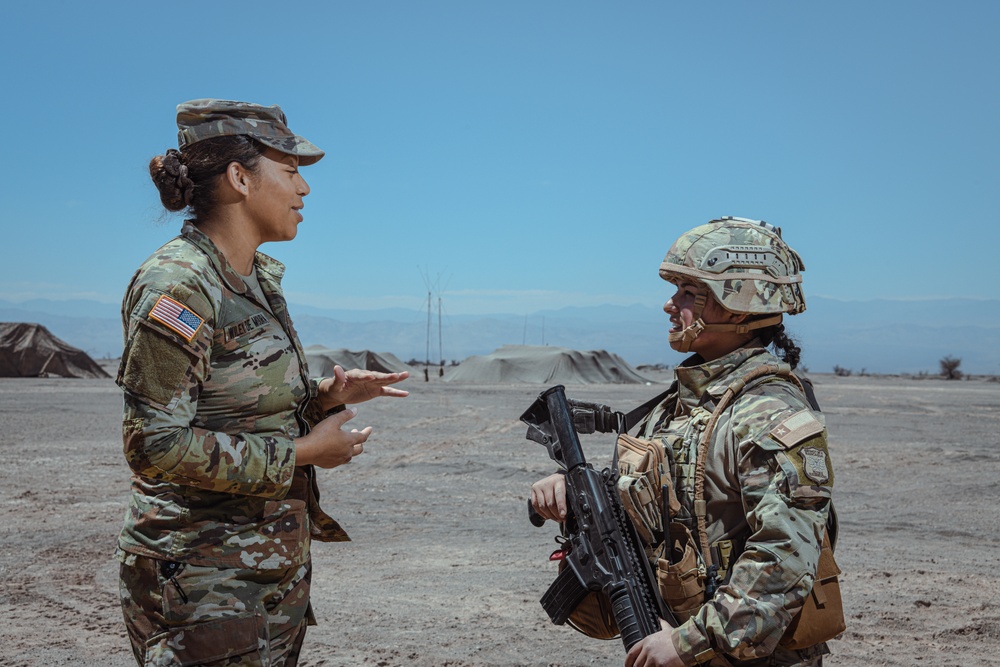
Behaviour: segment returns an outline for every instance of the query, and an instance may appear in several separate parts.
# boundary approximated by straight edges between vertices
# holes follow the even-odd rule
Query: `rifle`
[[[565,470],[567,505],[565,528],[568,537],[562,546],[567,567],[563,568],[540,601],[554,624],[562,625],[577,606],[591,591],[602,591],[608,598],[626,651],[645,637],[661,630],[660,617],[675,627],[679,625],[661,599],[655,577],[638,536],[620,501],[617,490],[617,473],[607,468],[599,472],[586,462],[562,385],[556,385],[543,392],[520,418],[528,425],[527,439],[545,445],[551,458]],[[529,501],[529,517],[534,525],[541,526],[544,521],[534,510]]]

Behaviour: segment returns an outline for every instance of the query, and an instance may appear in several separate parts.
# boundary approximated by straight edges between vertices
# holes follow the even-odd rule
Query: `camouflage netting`
[[[69,345],[52,334],[42,325],[31,323],[9,323],[0,323],[0,377],[35,377],[55,376],[69,378],[105,378],[110,377],[91,357],[81,350]]]
[[[618,355],[602,350],[581,352],[562,347],[506,345],[488,355],[471,357],[446,373],[443,379],[447,382],[460,382],[482,384],[633,384],[650,382]]]

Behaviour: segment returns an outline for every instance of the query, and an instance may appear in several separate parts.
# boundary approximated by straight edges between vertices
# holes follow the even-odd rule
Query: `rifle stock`
[[[562,385],[556,385],[543,392],[521,417],[528,426],[527,438],[544,445],[552,458],[565,470],[567,503],[565,558],[567,564],[540,601],[554,624],[563,624],[582,599],[591,591],[600,591],[608,597],[626,651],[643,638],[660,630],[660,617],[675,627],[676,622],[659,595],[657,582],[640,540],[619,499],[616,486],[617,474],[609,469],[597,472],[586,461]]]

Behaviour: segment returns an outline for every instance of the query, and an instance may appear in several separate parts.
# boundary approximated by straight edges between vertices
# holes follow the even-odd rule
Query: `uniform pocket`
[[[267,646],[266,626],[262,617],[251,612],[222,619],[175,627],[150,639],[146,643],[144,662],[145,667],[190,667],[196,665],[208,665],[217,661],[240,657],[240,664],[246,667],[263,667],[266,663],[260,647]]]
[[[660,558],[657,562],[657,581],[661,596],[678,621],[682,623],[695,614],[705,602],[705,571],[689,529],[679,522],[671,522],[670,527],[671,543],[671,560]]]
[[[839,583],[841,571],[834,558],[833,550],[828,536],[824,535],[818,566],[818,572],[810,593],[805,600],[802,608],[792,621],[780,643],[784,647],[792,649],[803,649],[826,641],[835,637],[846,630],[846,626]]]

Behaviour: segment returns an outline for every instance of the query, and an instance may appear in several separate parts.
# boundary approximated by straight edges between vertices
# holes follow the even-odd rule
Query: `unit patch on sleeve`
[[[205,321],[199,316],[183,304],[165,295],[161,295],[149,313],[149,318],[161,323],[179,334],[189,343],[193,340],[197,332]]]
[[[830,481],[830,476],[826,461],[826,450],[816,447],[804,447],[798,452],[803,461],[803,472],[807,478],[818,484],[825,484]]]

